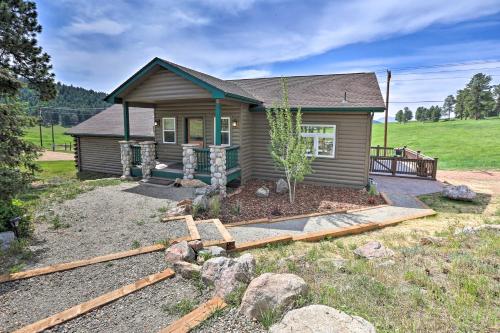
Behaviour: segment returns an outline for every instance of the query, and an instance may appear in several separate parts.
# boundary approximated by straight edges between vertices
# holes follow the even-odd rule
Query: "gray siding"
[[[200,117],[204,119],[205,141],[205,148],[213,144],[214,134],[215,100],[183,101],[179,101],[168,103],[158,104],[155,110],[155,118],[159,124],[155,129],[155,139],[157,143],[158,160],[163,161],[182,161],[182,144],[185,143],[185,128],[186,118],[191,117]],[[167,117],[176,117],[176,144],[163,143],[162,130],[162,123],[161,119]],[[223,102],[221,108],[223,117],[230,117],[230,121],[237,120],[240,124],[240,115],[241,103]],[[238,128],[230,128],[231,145],[240,145],[240,131],[241,127],[239,124]]]
[[[356,114],[352,113],[303,113],[303,123],[320,124],[333,124],[337,126],[336,147],[336,158],[316,158],[312,166],[314,173],[306,177],[305,181],[313,183],[325,183],[359,187],[366,185],[368,178],[368,162],[371,126],[369,113]],[[258,178],[275,178],[282,177],[281,173],[275,169],[268,149],[269,143],[269,129],[265,113],[251,113],[252,123],[252,153],[253,169],[252,176]]]
[[[128,101],[143,102],[157,102],[172,99],[182,99],[203,98],[207,98],[211,96],[208,91],[177,75],[165,69],[160,69],[143,81],[139,85],[124,96],[124,99]]]
[[[121,175],[122,171],[120,146],[118,142],[124,138],[116,137],[86,137],[82,136],[80,139],[80,144],[79,148],[80,154],[80,171],[86,171],[99,172],[103,173]],[[146,138],[133,138],[133,140],[142,141],[147,140]]]

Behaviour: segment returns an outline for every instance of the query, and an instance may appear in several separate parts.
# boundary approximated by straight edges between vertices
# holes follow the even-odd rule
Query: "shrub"
[[[210,215],[213,217],[219,217],[221,209],[221,203],[220,198],[219,196],[215,196],[210,199],[209,206]]]
[[[27,214],[27,210],[24,205],[23,201],[16,199],[10,200],[0,200],[0,232],[12,230],[10,223],[10,219],[17,217],[21,217],[18,228],[20,237],[24,237],[29,236],[32,230],[30,218]]]

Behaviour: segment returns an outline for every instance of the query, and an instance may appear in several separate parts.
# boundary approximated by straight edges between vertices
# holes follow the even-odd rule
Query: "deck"
[[[436,179],[437,165],[438,159],[426,156],[417,151],[412,150],[406,147],[398,148],[393,148],[377,146],[378,147],[371,147],[370,162],[370,173],[375,174],[382,174],[394,176],[411,177],[417,178]]]

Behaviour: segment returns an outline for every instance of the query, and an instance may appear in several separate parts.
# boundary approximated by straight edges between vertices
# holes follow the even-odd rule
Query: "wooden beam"
[[[80,267],[89,265],[123,258],[153,252],[164,250],[165,246],[161,244],[157,244],[148,246],[122,252],[114,253],[97,257],[65,263],[57,264],[25,271],[16,273],[0,275],[0,283],[22,279],[30,278],[36,276],[44,275],[56,272],[69,270]]]
[[[162,222],[166,222],[170,221],[186,219],[186,218],[191,215],[182,215],[178,216],[174,216],[162,218]]]
[[[107,304],[152,284],[162,281],[175,275],[174,271],[170,269],[167,269],[162,272],[153,274],[135,282],[105,294],[93,299],[70,308],[51,316],[16,330],[14,333],[27,333],[40,332],[47,329],[82,315],[97,308]]]
[[[200,235],[192,216],[190,215],[186,215],[185,218],[190,235],[192,240],[199,240],[201,239]]]
[[[235,248],[235,241],[233,237],[224,226],[219,219],[212,219],[213,224],[214,223],[218,230],[221,234],[223,238],[226,243],[226,250],[230,250]]]
[[[392,201],[385,192],[380,192],[380,194],[382,198],[386,203],[388,205],[394,205]]]
[[[371,230],[378,229],[379,225],[375,223],[367,223],[365,224],[356,225],[347,227],[324,230],[316,232],[311,232],[294,236],[293,239],[295,241],[318,241],[323,239],[327,237],[339,237],[354,234],[356,234]]]
[[[159,333],[186,333],[198,325],[211,316],[214,312],[227,306],[227,305],[220,297],[215,297],[204,303],[194,310],[173,323],[167,327],[159,331]]]
[[[285,243],[289,242],[293,240],[293,237],[290,235],[281,235],[283,236],[279,236],[262,239],[254,241],[246,242],[238,244],[238,242],[235,247],[231,252],[243,251],[267,246],[269,244]]]

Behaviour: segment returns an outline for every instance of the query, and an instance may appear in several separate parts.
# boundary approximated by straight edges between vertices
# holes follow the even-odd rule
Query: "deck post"
[[[151,177],[151,171],[155,169],[156,165],[155,154],[155,141],[144,141],[139,143],[141,150],[141,161],[142,161],[141,165],[143,181],[145,181]]]
[[[215,103],[216,101],[215,110],[215,133],[214,144],[217,146],[221,145],[221,139],[222,141],[221,134],[221,129],[222,125],[221,120],[221,109],[220,100],[216,98]]]
[[[183,151],[183,171],[184,175],[183,178],[186,179],[192,179],[194,178],[195,168],[197,163],[195,150],[194,149],[199,146],[196,144],[184,144],[182,145]]]
[[[210,160],[211,182],[212,186],[218,189],[221,197],[225,197],[226,195],[227,174],[226,173],[226,147],[218,145],[209,145],[210,151]]]
[[[124,141],[129,141],[130,139],[130,135],[129,116],[129,103],[124,101],[123,104],[123,108],[124,126]]]
[[[132,148],[131,146],[137,142],[135,141],[130,141],[124,140],[126,141],[119,141],[120,146],[121,150],[122,175],[121,178],[123,180],[128,180],[132,179],[131,172],[132,163],[133,159],[132,152]]]

